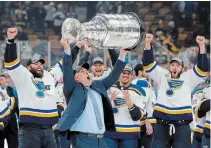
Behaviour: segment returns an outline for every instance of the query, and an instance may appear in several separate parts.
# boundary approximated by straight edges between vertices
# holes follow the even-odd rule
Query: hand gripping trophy
[[[135,48],[139,44],[140,44],[142,37],[144,34],[143,24],[142,22],[136,14],[132,13],[128,13],[126,14],[97,14],[91,21],[83,23],[81,23],[77,20],[76,19],[68,18],[63,22],[62,29],[62,37],[66,37],[70,39],[74,39],[77,41],[81,39],[87,38],[91,43],[91,45],[97,48],[123,49],[131,50]]]

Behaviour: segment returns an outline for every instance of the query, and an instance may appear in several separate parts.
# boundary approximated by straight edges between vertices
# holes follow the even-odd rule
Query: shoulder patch
[[[197,88],[193,90],[191,94],[192,95],[196,94],[201,93],[203,92],[203,88]]]
[[[132,84],[129,88],[129,90],[135,91],[136,93],[142,96],[146,96],[146,93],[144,89],[137,85]]]
[[[136,84],[137,85],[141,87],[149,87],[149,84],[147,80],[138,80]]]

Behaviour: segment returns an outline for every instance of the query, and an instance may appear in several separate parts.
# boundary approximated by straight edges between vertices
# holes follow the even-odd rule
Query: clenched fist
[[[14,39],[18,32],[18,29],[16,28],[8,28],[7,31],[7,35],[9,40]]]
[[[69,50],[70,48],[70,40],[68,38],[62,37],[60,41],[60,42],[63,46],[65,50]]]
[[[200,45],[198,46],[202,45],[205,45],[205,37],[203,36],[197,36],[196,38],[196,42]]]
[[[147,33],[145,38],[145,42],[151,42],[153,39],[153,35],[148,33]]]
[[[203,36],[198,36],[196,37],[196,41],[199,45],[200,49],[200,54],[204,54],[206,50],[205,47],[205,37]]]
[[[153,39],[153,35],[148,33],[147,33],[145,37],[145,49],[150,50],[151,48],[151,42]]]

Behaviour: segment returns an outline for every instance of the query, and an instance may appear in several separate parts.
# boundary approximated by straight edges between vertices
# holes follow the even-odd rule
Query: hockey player
[[[104,60],[100,57],[96,57],[93,59],[93,63],[91,64],[93,64],[91,68],[92,72],[92,78],[93,80],[97,80],[102,79],[106,77],[110,74],[111,70],[111,68],[105,66]],[[118,58],[119,53],[116,51],[112,49],[108,49],[108,51],[110,55],[112,63],[113,68]]]
[[[201,145],[203,132],[204,126],[203,128],[205,121],[205,117],[201,117],[203,118],[198,118],[195,124],[194,133],[193,132],[192,148],[201,148]],[[193,107],[192,105],[194,112],[197,105],[198,105],[203,98],[204,96],[203,91],[203,87],[199,87],[201,88],[196,88],[192,93],[192,101]]]
[[[55,148],[56,144],[54,136],[52,129],[52,126],[57,123],[58,119],[58,114],[57,103],[59,99],[57,91],[55,87],[55,83],[54,79],[51,74],[43,70],[43,65],[45,62],[42,58],[38,57],[32,57],[27,63],[27,69],[20,64],[20,60],[17,56],[16,45],[14,39],[17,34],[17,28],[9,28],[7,32],[8,36],[8,41],[6,47],[4,58],[5,58],[5,66],[17,89],[18,94],[19,98],[20,120],[19,141],[19,147],[21,148],[25,147],[38,148],[42,147],[49,148]]]
[[[157,121],[151,145],[152,148],[160,147],[164,148],[168,148],[172,146],[178,148],[184,148],[182,147],[191,148],[191,132],[189,124],[192,120],[191,93],[196,86],[201,83],[202,79],[207,75],[208,67],[208,61],[207,56],[205,52],[205,38],[202,36],[197,36],[196,41],[199,45],[200,48],[198,57],[198,61],[196,65],[191,69],[185,72],[183,72],[184,65],[182,60],[178,58],[171,59],[169,74],[166,74],[162,68],[154,61],[153,52],[151,45],[151,41],[153,40],[153,34],[146,34],[145,41],[145,46],[143,56],[143,62],[144,68],[149,75],[159,86],[158,95],[155,107],[154,108],[153,117],[157,119]]]
[[[6,121],[2,124],[4,124],[3,131],[0,131],[0,147],[4,148],[4,142],[6,138],[7,142],[8,148],[18,148],[18,128],[17,117],[19,116],[18,101],[17,96],[15,96],[14,92],[15,90],[11,87],[9,85],[10,80],[7,72],[5,69],[1,69],[3,70],[0,70],[0,92],[1,100],[7,102],[9,102],[10,110],[10,116],[9,120]]]
[[[120,76],[120,81],[115,84],[109,89],[108,93],[110,97],[113,109],[114,116],[116,129],[116,132],[110,132],[106,131],[104,135],[105,135],[105,139],[108,147],[111,148],[119,148],[117,147],[126,148],[136,148],[138,144],[138,140],[140,137],[140,119],[144,119],[146,116],[144,109],[146,101],[145,92],[145,91],[136,85],[134,85],[131,83],[133,76],[133,68],[127,65],[124,69]]]
[[[143,68],[143,64],[139,63],[141,64],[137,64],[134,68],[135,73],[136,77],[137,78],[133,80],[132,83],[133,84],[137,85],[144,89],[146,93],[147,102],[146,103],[146,110],[148,115],[146,120],[141,120],[140,124],[141,126],[140,139],[139,143],[139,147],[150,148],[151,143],[153,134],[153,129],[156,122],[156,119],[153,118],[152,115],[154,109],[153,109],[155,102],[156,98],[155,93],[151,85],[148,81],[148,76],[144,69]]]
[[[211,91],[210,86],[210,81],[209,83],[203,90],[204,94],[204,98],[202,100],[197,106],[195,110],[196,116],[196,120],[198,120],[198,118],[203,118],[204,116],[205,120],[203,134],[201,147],[203,148],[207,147],[205,148],[210,148],[210,127],[211,129],[210,120],[210,91]]]
[[[10,110],[9,99],[6,100],[5,96],[6,97],[10,98],[8,96],[8,95],[3,96],[2,94],[0,97],[0,131],[1,133],[4,129],[4,122],[7,122],[9,120],[10,114]],[[0,90],[1,92],[1,87]]]
[[[92,62],[91,71],[92,71],[91,75],[93,80],[98,80],[102,79],[106,77],[110,74],[111,70],[111,68],[105,66],[104,60],[100,57],[95,57]],[[108,49],[108,51],[110,55],[112,63],[112,66],[114,66],[118,58],[119,54],[116,50]],[[84,63],[88,62],[89,57],[91,52],[92,52],[91,48],[86,48],[85,51],[86,51],[84,55],[80,61],[79,64],[80,66],[83,62]]]

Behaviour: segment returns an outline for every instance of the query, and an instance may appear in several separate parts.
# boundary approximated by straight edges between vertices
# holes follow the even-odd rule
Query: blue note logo
[[[44,92],[46,89],[44,83],[41,79],[33,79],[32,77],[32,81],[34,85],[37,89],[36,94],[36,96],[40,98],[44,98],[45,97],[45,93]]]
[[[125,106],[126,106],[125,101],[125,99],[123,98],[116,98],[114,101],[114,102],[115,107],[113,109],[113,113],[118,113],[119,112],[119,108]]]

